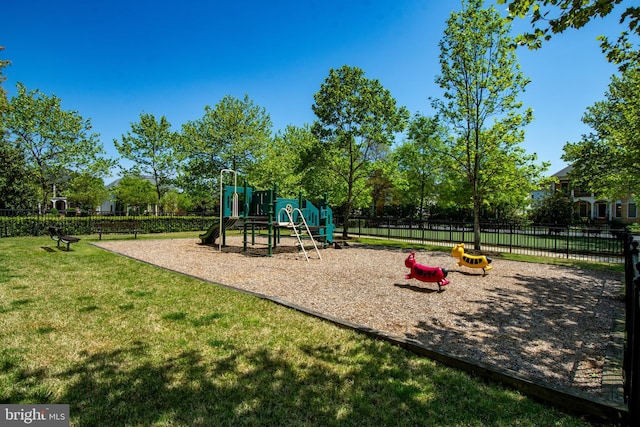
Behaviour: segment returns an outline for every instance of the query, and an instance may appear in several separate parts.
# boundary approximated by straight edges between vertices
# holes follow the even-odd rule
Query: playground
[[[490,272],[455,264],[457,259],[446,253],[416,251],[415,259],[419,264],[447,268],[449,284],[439,292],[437,284],[404,278],[409,271],[404,262],[411,251],[353,244],[337,249],[330,247],[320,250],[323,259],[306,259],[292,242],[284,243],[269,256],[255,256],[243,251],[243,235],[228,235],[225,247],[220,250],[217,245],[201,245],[196,238],[181,239],[100,241],[96,245],[120,254],[216,283],[283,301],[328,316],[380,331],[389,335],[415,340],[443,352],[515,372],[528,379],[570,388],[593,396],[610,398],[602,380],[614,363],[609,358],[614,320],[624,310],[621,295],[622,278],[620,273],[512,261],[494,257]]]
[[[335,226],[333,222],[333,213],[326,196],[316,204],[303,198],[301,193],[297,199],[278,197],[277,186],[268,190],[257,190],[245,182],[239,188],[236,170],[224,169],[220,171],[219,206],[219,219],[213,222],[204,233],[199,235],[202,244],[217,244],[219,251],[226,245],[227,231],[234,228],[242,230],[242,250],[245,254],[259,246],[266,248],[266,255],[271,256],[283,237],[292,237],[307,261],[309,260],[308,249],[314,251],[318,259],[322,258],[317,245],[324,247],[332,244]],[[233,179],[233,183],[225,186],[225,175],[230,175]]]

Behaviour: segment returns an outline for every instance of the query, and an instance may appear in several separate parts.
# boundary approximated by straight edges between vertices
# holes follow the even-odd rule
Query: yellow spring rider
[[[459,266],[465,266],[471,268],[483,268],[483,276],[488,271],[492,269],[491,263],[491,259],[483,255],[475,256],[477,255],[466,255],[464,251],[464,243],[460,243],[453,248],[451,253],[454,258],[458,258],[459,260],[456,265]]]

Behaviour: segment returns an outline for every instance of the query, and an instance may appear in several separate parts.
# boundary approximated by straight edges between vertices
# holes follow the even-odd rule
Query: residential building
[[[624,224],[630,224],[639,222],[637,202],[632,198],[628,197],[617,200],[611,200],[597,196],[578,187],[573,186],[569,177],[572,166],[568,166],[552,175],[558,179],[557,183],[552,184],[552,191],[562,191],[570,195],[574,202],[574,212],[580,217],[595,222],[618,222]]]

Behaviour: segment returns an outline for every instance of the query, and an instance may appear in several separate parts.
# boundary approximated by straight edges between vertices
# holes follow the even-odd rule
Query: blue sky
[[[144,0],[77,1],[4,0],[1,6],[0,44],[6,48],[0,56],[13,62],[5,71],[5,88],[13,97],[16,83],[61,98],[63,109],[75,111],[89,119],[110,157],[118,157],[112,141],[127,133],[143,112],[166,117],[177,131],[185,122],[203,117],[205,105],[214,106],[227,94],[241,99],[246,94],[270,114],[275,133],[290,124],[299,126],[313,122],[312,100],[331,68],[349,65],[364,69],[366,77],[378,79],[410,113],[433,114],[428,97],[441,97],[441,91],[434,81],[440,70],[438,60],[438,45],[450,13],[461,8],[460,0],[288,0],[184,1]],[[532,81],[520,99],[534,110],[535,121],[526,128],[525,150],[552,164],[549,175],[563,168],[562,148],[566,141],[577,141],[589,129],[579,121],[587,107],[604,97],[610,77],[617,69],[606,61],[595,38],[601,33],[616,35],[621,29],[615,16],[597,21],[580,30],[557,35],[539,51],[517,50],[522,71]],[[526,21],[514,23],[513,35],[530,27]]]

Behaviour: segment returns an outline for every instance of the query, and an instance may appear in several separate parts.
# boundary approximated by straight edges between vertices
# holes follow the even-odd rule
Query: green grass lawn
[[[0,403],[69,403],[72,426],[211,426],[215,425],[412,426],[510,426],[587,425],[583,420],[535,402],[514,392],[437,364],[382,341],[375,340],[261,299],[112,254],[87,244],[89,237],[71,246],[71,252],[60,251],[49,237],[0,238]]]

